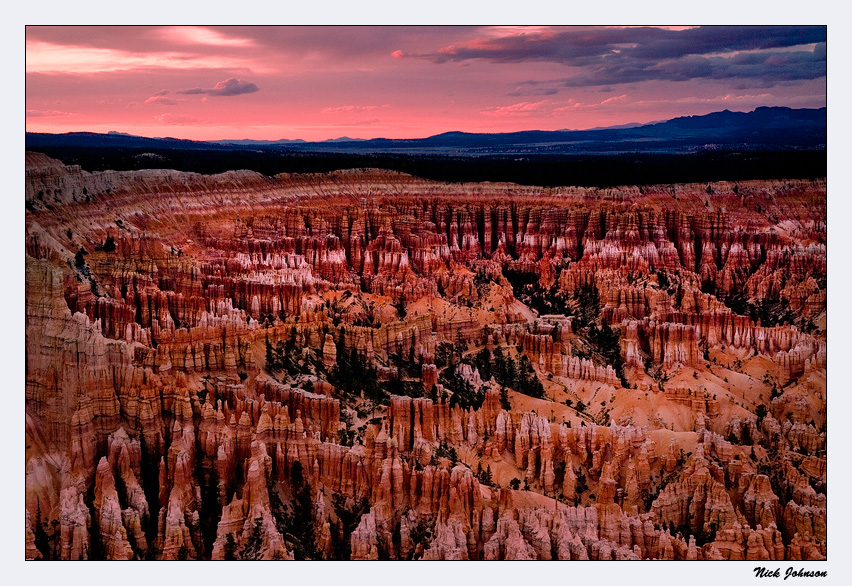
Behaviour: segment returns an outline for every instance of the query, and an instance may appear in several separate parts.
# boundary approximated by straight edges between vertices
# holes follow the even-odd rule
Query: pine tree
[[[480,483],[489,486],[493,484],[492,474],[491,469],[489,464],[484,472],[481,473]],[[481,470],[481,463],[480,468]]]
[[[265,341],[265,350],[266,348],[265,359],[267,368],[271,370],[273,369],[273,354],[272,345],[268,336],[268,334]]]
[[[290,533],[298,542],[295,546],[294,553],[297,559],[316,559],[320,556],[316,549],[313,515],[313,504],[311,494],[311,485],[304,479],[302,464],[296,460],[291,470],[291,488],[294,495],[292,525]]]
[[[508,390],[505,386],[501,388],[500,394],[500,398],[501,408],[507,411],[511,410],[511,406],[508,395]]]
[[[232,533],[228,533],[226,536],[226,543],[224,547],[224,560],[235,560],[236,543],[234,537]]]
[[[82,268],[86,263],[84,255],[89,254],[81,247],[75,255],[75,266],[78,268]]]
[[[50,559],[48,537],[43,527],[41,515],[40,503],[37,503],[37,508],[35,522],[33,526],[35,537],[35,543],[36,547],[42,555],[44,559]]]

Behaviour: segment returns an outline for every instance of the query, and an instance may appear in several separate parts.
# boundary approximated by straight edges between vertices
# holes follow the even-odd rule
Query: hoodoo
[[[448,184],[376,169],[268,177],[247,170],[211,175],[158,170],[90,173],[30,151],[26,157],[26,557],[34,559],[327,559],[820,560],[826,557],[826,195],[825,181],[755,181],[612,188],[542,188],[499,183]]]

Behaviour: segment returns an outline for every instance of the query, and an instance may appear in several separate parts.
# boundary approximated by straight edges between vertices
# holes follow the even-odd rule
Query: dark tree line
[[[510,356],[506,356],[501,347],[497,347],[492,354],[486,347],[474,356],[474,365],[478,369],[482,379],[487,380],[493,377],[501,385],[512,389],[520,393],[537,398],[542,398],[546,395],[543,386],[539,380],[528,357],[521,354],[517,361]],[[509,404],[507,395],[504,403]],[[504,398],[501,393],[501,404]],[[504,404],[502,408],[508,408]]]
[[[388,392],[378,380],[378,375],[376,369],[366,363],[366,359],[354,348],[347,352],[342,349],[337,353],[337,362],[328,374],[328,380],[338,392],[353,398],[361,396],[377,404],[389,404]]]
[[[293,497],[290,507],[284,504],[277,491],[274,482],[268,479],[267,483],[269,491],[271,511],[276,521],[276,529],[282,534],[288,547],[294,554],[295,560],[304,560],[317,559],[321,557],[316,547],[313,517],[313,506],[310,483],[305,479],[301,462],[297,461],[292,464],[290,475],[290,486]]]
[[[332,533],[335,560],[349,560],[351,556],[351,535],[357,527],[363,514],[368,513],[370,509],[369,501],[365,498],[355,501],[335,493],[332,497],[332,503],[337,517],[340,530],[339,534]]]
[[[797,315],[792,310],[787,299],[781,297],[777,300],[765,299],[750,299],[744,291],[738,291],[720,298],[731,310],[740,315],[748,316],[753,322],[758,323],[765,327],[773,327],[777,325],[788,325],[796,323]]]
[[[485,394],[474,388],[470,382],[460,377],[456,373],[456,369],[458,365],[454,365],[444,370],[440,375],[438,382],[443,385],[446,389],[452,392],[449,403],[451,408],[457,405],[464,409],[479,409],[483,403]]]
[[[514,296],[523,303],[540,314],[554,314],[569,315],[573,314],[569,296],[560,291],[557,284],[552,285],[549,289],[543,289],[539,284],[539,274],[533,273],[516,271],[504,268],[503,274],[512,286]]]
[[[237,169],[248,169],[270,176],[280,173],[322,173],[341,169],[362,168],[384,168],[438,181],[459,182],[493,181],[545,186],[586,186],[609,187],[628,185],[686,183],[728,180],[795,178],[808,179],[826,176],[827,162],[825,150],[752,151],[745,153],[727,150],[709,151],[687,154],[648,154],[638,153],[603,155],[532,154],[520,158],[516,155],[452,156],[384,153],[380,154],[302,152],[280,147],[233,148],[217,150],[145,147],[137,148],[86,146],[52,146],[34,143],[26,147],[58,159],[67,165],[80,164],[85,171],[124,170],[160,168],[211,174]],[[137,155],[151,152],[158,154],[158,158],[141,157]]]
[[[297,343],[297,333],[295,327],[293,327],[287,340],[279,340],[273,345],[268,336],[265,342],[265,356],[267,369],[273,372],[279,372],[283,371],[289,374],[298,374],[305,370],[299,363],[299,357],[300,353]]]
[[[620,339],[620,333],[616,333],[608,324],[604,323],[599,327],[594,323],[589,327],[588,334],[589,341],[603,357],[606,362],[612,366],[623,386],[627,387],[629,386],[624,373],[624,364],[621,356]]]

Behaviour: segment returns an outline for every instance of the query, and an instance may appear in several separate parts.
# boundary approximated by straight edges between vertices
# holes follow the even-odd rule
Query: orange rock
[[[273,516],[269,486],[287,479],[297,461],[312,486],[315,541],[323,558],[333,557],[343,525],[330,507],[338,496],[371,505],[350,537],[352,558],[499,559],[823,559],[826,552],[825,314],[825,183],[804,181],[718,183],[709,199],[705,185],[623,187],[608,189],[441,184],[378,169],[267,178],[247,171],[210,176],[161,170],[92,173],[28,152],[26,178],[26,556],[37,557],[36,538],[43,530],[57,547],[45,557],[86,560],[95,550],[110,558],[223,558],[231,536],[237,557],[292,558]],[[596,347],[576,316],[537,316],[503,272],[527,275],[536,288],[556,291],[571,308],[591,293],[601,302],[596,320],[616,333],[625,376]],[[511,408],[506,410],[497,379],[485,380],[483,364],[469,365],[482,347],[529,359],[546,392],[543,399],[524,396],[506,380]],[[414,397],[392,396],[386,408],[343,393],[330,374],[353,351],[384,384],[403,384]],[[758,323],[728,307],[739,292],[756,308],[785,304],[806,327]],[[439,380],[446,363],[460,363],[454,372],[483,394],[479,408],[452,407]],[[265,356],[266,341],[288,343],[290,372],[272,372]],[[221,509],[216,540],[205,544],[200,514]],[[469,467],[491,468],[493,487],[481,485]],[[437,447],[454,448],[458,462],[434,456]],[[159,526],[151,544],[145,536],[153,515]],[[527,490],[514,492],[506,484],[521,477]],[[79,267],[74,255],[82,246],[87,254]],[[756,404],[769,410],[758,425]],[[115,251],[98,245],[111,236]],[[170,221],[180,208],[180,227]]]

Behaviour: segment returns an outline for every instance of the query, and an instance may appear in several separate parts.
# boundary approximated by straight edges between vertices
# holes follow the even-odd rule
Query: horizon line
[[[512,134],[527,132],[579,132],[615,129],[627,129],[633,127],[649,126],[664,123],[681,118],[698,118],[724,112],[737,113],[752,113],[760,109],[786,108],[792,110],[827,110],[827,105],[813,108],[796,108],[788,106],[757,106],[749,111],[724,109],[701,115],[684,115],[666,119],[643,122],[633,122],[602,127],[598,126],[586,128],[545,130],[540,128],[530,128],[521,130],[501,132],[475,132],[459,130],[447,130],[419,137],[411,137],[393,138],[382,136],[367,138],[341,136],[318,140],[310,140],[299,138],[260,139],[246,137],[242,138],[208,139],[208,140],[184,138],[177,136],[149,136],[117,130],[99,132],[88,130],[76,130],[61,132],[25,131],[25,134],[40,134],[58,136],[76,134],[92,134],[102,136],[114,135],[155,140],[177,140],[202,143],[228,143],[244,141],[251,141],[261,143],[276,143],[283,142],[306,143],[318,143],[338,141],[347,141],[360,142],[374,140],[421,140],[452,133],[478,135],[489,135]]]

